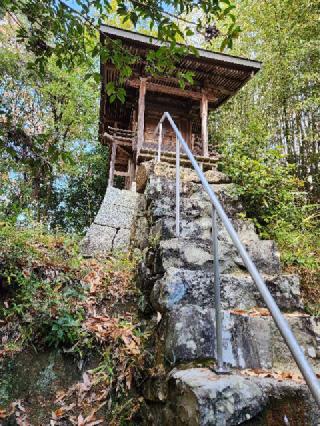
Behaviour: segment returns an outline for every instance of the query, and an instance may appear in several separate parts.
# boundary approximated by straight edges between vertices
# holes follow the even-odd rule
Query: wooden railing
[[[117,171],[115,167],[116,165],[116,160],[117,150],[123,150],[129,157],[132,152],[127,152],[125,148],[130,148],[130,151],[135,149],[137,141],[137,134],[135,131],[108,126],[107,131],[104,135],[111,147],[111,152],[109,172],[109,176],[108,185],[113,187],[114,181],[114,176],[119,176],[128,177],[131,181],[133,180],[134,168],[132,162],[132,158],[128,158],[128,171]]]

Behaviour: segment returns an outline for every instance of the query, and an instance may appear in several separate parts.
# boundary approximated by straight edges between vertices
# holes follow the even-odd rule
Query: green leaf
[[[114,94],[115,90],[115,86],[114,82],[108,82],[106,86],[106,90],[107,94],[109,97],[113,94]]]
[[[111,104],[116,100],[117,96],[116,94],[112,94],[109,99],[110,104]]]
[[[125,101],[126,92],[125,89],[121,88],[119,88],[116,93],[117,97],[121,102],[122,103],[126,102]]]
[[[100,83],[101,78],[100,73],[96,72],[95,72],[91,74],[93,75],[92,76],[94,80],[96,83]]]

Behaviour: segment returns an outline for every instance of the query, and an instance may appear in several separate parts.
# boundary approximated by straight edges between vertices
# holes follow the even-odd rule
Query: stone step
[[[159,272],[168,270],[170,268],[178,268],[194,270],[212,271],[213,266],[212,243],[210,239],[206,240],[198,239],[173,238],[168,240],[163,240],[159,242],[158,265]],[[281,269],[280,264],[280,255],[274,242],[270,240],[260,240],[242,240],[249,254],[260,272],[271,275],[279,274]],[[238,254],[236,249],[224,229],[220,229],[219,234],[219,261],[221,273],[229,273],[243,271],[246,269],[241,257]]]
[[[208,216],[198,217],[186,217],[184,214],[180,219],[180,237],[190,239],[194,238],[203,239],[207,240],[211,238],[212,232],[212,218]],[[176,237],[176,221],[175,217],[162,217],[156,221],[154,225],[151,229],[151,234],[157,235],[159,239],[164,240],[172,239]],[[220,220],[218,225],[220,227]]]
[[[136,187],[138,192],[144,192],[149,178],[153,181],[161,179],[167,181],[174,182],[176,178],[176,170],[175,165],[165,162],[160,163],[153,160],[138,164],[136,171]],[[221,184],[230,183],[230,179],[224,174],[217,170],[216,164],[210,164],[209,170],[203,172],[209,184]],[[180,170],[180,181],[182,188],[189,183],[200,184],[200,179],[193,169],[181,167]]]
[[[185,217],[184,214],[180,220],[180,238],[189,239],[200,239],[207,240],[212,238],[212,220],[211,216],[203,215],[200,217]],[[165,240],[171,239],[176,237],[176,218],[175,217],[162,217],[155,222],[150,231],[154,236],[157,235],[158,239]],[[253,221],[234,218],[232,218],[231,221],[241,240],[246,241],[261,241],[255,229]],[[219,240],[231,240],[222,222],[218,217],[217,222],[217,227],[219,234]]]
[[[145,195],[151,211],[154,218],[171,217],[175,217],[176,196],[175,181],[152,175],[149,180],[145,191]],[[212,207],[208,196],[200,184],[190,182],[186,182],[181,185],[180,192],[180,210],[182,218],[197,218],[205,216],[211,216]],[[211,186],[222,204],[227,214],[232,217],[241,212],[243,208],[234,192],[234,185],[227,183],[211,184]]]
[[[245,314],[235,310],[223,311],[223,337],[224,359],[230,366],[238,368],[281,368],[287,370],[290,366],[295,369],[295,364],[291,355],[271,316],[263,316],[252,313]],[[215,359],[215,312],[213,308],[196,305],[184,305],[164,314],[160,323],[159,330],[165,360],[171,364],[194,361]],[[320,320],[300,313],[290,314],[284,314],[296,337],[309,359],[313,361],[319,358]]]
[[[168,180],[174,181],[176,178],[176,169],[175,164],[176,163],[172,164],[165,162],[148,161],[150,162],[145,162],[138,165],[138,170],[144,169],[147,178],[152,174],[157,177],[162,177]],[[230,178],[226,175],[218,170],[216,162],[211,163],[211,168],[204,172],[205,177],[210,184],[219,183],[230,183]],[[200,184],[200,179],[194,169],[180,167],[180,183],[183,184],[192,182]]]
[[[157,426],[230,426],[244,424],[253,426],[300,425],[318,426],[318,422],[320,413],[315,404],[305,384],[289,380],[282,381],[272,378],[246,376],[235,373],[228,375],[219,376],[207,368],[189,368],[182,370],[172,370],[162,388],[161,399],[157,399],[159,394],[146,391],[144,395],[147,401],[149,418],[147,423]]]
[[[174,310],[182,306],[195,304],[205,308],[209,307],[214,308],[214,275],[211,271],[179,269],[173,268],[168,269],[163,277],[155,283],[151,295],[152,304],[155,310],[163,313]],[[257,307],[266,307],[255,284],[249,274],[221,274],[220,278],[221,292],[221,304],[223,309],[237,309],[247,310]],[[264,275],[265,281],[269,289],[280,309],[288,311],[296,311],[304,309],[300,297],[300,281],[297,275],[282,274],[274,276]]]

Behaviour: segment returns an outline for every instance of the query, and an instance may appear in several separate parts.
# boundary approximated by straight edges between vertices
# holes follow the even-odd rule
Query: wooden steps
[[[215,156],[207,157],[194,155],[197,161],[202,166],[204,171],[210,170],[216,165],[220,158],[218,154],[213,155]],[[141,149],[138,159],[138,164],[147,161],[157,158],[157,151],[150,149]],[[165,151],[167,152],[162,152],[161,157],[161,161],[170,163],[171,164],[175,164],[176,158],[175,152]],[[190,167],[191,163],[189,159],[186,154],[180,153],[180,162],[181,166],[186,167]]]

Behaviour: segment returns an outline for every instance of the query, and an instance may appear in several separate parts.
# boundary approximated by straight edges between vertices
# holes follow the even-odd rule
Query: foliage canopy
[[[19,1],[4,0],[1,5],[0,12],[9,14],[18,25],[18,40],[24,42],[28,50],[36,56],[32,64],[40,73],[44,74],[46,62],[53,57],[60,68],[64,65],[71,70],[74,66],[84,63],[89,64],[93,67],[92,74],[98,81],[100,77],[94,69],[99,56],[104,61],[110,59],[119,71],[120,75],[118,87],[113,87],[110,94],[124,102],[122,82],[131,75],[131,69],[137,58],[127,52],[122,46],[120,42],[107,37],[105,43],[101,43],[100,32],[100,25],[107,22],[115,15],[122,25],[128,25],[140,28],[148,32],[153,32],[159,39],[169,43],[168,47],[163,47],[164,54],[146,59],[152,63],[156,62],[158,66],[149,68],[159,70],[172,63],[172,58],[176,59],[188,51],[187,47],[178,46],[177,41],[185,42],[204,27],[204,16],[207,27],[211,28],[219,21],[223,29],[223,36],[222,47],[227,46],[231,47],[233,39],[238,36],[240,30],[233,12],[235,5],[231,0],[213,0],[202,2],[191,0],[167,0],[160,2],[153,0],[119,0],[115,1],[103,0],[94,0],[87,2],[80,0],[71,1],[57,0],[29,0]],[[192,13],[193,19],[187,19]]]

